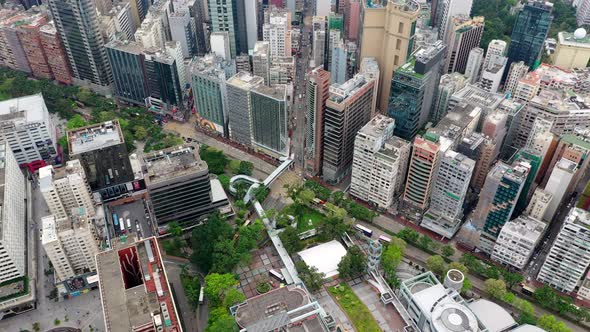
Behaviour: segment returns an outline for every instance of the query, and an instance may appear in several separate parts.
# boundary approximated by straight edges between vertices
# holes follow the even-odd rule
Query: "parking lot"
[[[113,219],[113,214],[116,214],[118,219],[117,223],[112,228],[117,236],[122,234],[124,232],[121,228],[121,220],[124,224],[123,227],[126,233],[135,233],[139,232],[139,237],[144,238],[149,237],[153,235],[152,225],[146,208],[146,202],[142,199],[140,199],[135,201],[111,207],[111,219]]]

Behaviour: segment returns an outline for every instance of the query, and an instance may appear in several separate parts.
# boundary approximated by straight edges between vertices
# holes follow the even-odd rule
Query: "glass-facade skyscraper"
[[[535,0],[530,0],[521,10],[516,19],[511,36],[511,40],[507,55],[508,59],[507,68],[513,62],[523,61],[530,68],[535,68],[538,60],[553,19],[551,12],[554,4],[543,1]]]
[[[108,86],[112,81],[111,71],[107,57],[106,51],[101,33],[97,15],[96,7],[93,0],[50,0],[49,5],[59,36],[69,61],[72,77],[84,82],[90,83],[96,86]]]

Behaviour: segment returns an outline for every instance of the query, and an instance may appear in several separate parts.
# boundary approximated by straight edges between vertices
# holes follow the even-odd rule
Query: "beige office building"
[[[586,68],[590,58],[590,36],[586,36],[586,31],[582,28],[577,30],[573,33],[563,32],[558,32],[558,40],[553,58],[553,64],[563,69]]]
[[[409,0],[382,0],[368,1],[364,0],[361,17],[360,50],[360,59],[367,57],[374,57],[377,61],[381,72],[378,90],[378,108],[383,113],[387,108],[392,76],[395,70],[405,63],[413,47],[414,37],[414,31],[413,27],[416,23],[420,9],[419,3]]]

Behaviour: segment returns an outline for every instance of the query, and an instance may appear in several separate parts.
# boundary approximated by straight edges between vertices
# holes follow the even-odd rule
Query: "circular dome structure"
[[[459,292],[463,286],[464,280],[464,276],[462,272],[456,269],[450,269],[447,273],[445,278],[444,281],[444,285],[448,288],[454,289],[455,290]]]
[[[579,28],[575,30],[574,34],[574,38],[577,39],[582,39],[586,37],[587,33],[585,29],[583,28]]]
[[[474,314],[466,307],[456,303],[445,303],[437,306],[432,313],[432,322],[436,331],[461,332],[474,332],[478,331],[478,323]]]

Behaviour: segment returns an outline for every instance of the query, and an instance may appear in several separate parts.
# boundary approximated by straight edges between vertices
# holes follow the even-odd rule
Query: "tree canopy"
[[[365,271],[366,267],[366,257],[358,246],[354,246],[349,248],[346,255],[342,258],[338,265],[339,277],[344,278],[354,278],[361,275]]]

